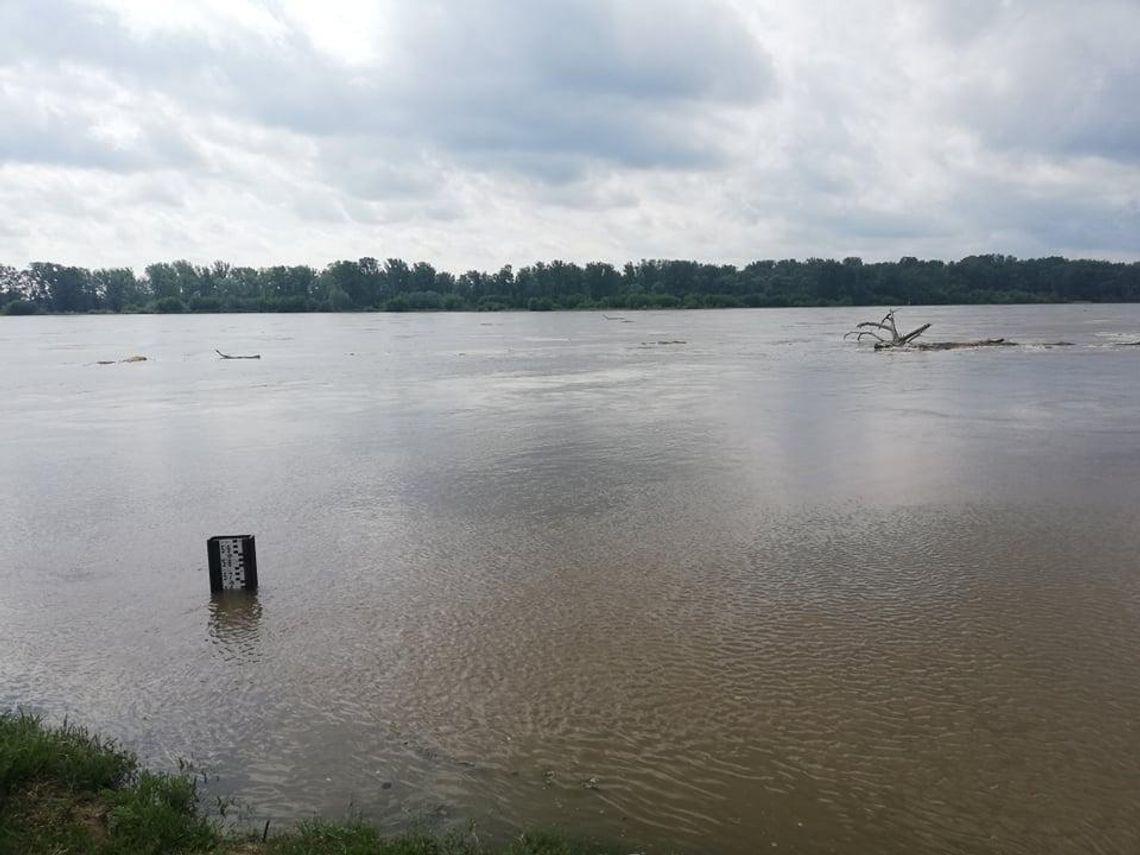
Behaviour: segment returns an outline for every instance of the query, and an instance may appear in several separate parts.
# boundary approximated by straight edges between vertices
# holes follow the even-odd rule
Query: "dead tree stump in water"
[[[903,348],[908,350],[935,351],[998,346],[1016,346],[1015,342],[1008,341],[1003,338],[977,340],[961,342],[915,342],[932,324],[926,323],[903,336],[898,332],[892,308],[879,322],[872,321],[862,322],[844,335],[844,339],[853,335],[858,343],[865,337],[874,338],[874,350]]]
[[[855,336],[857,342],[861,341],[865,336],[876,339],[875,349],[880,349],[906,346],[925,332],[932,324],[927,323],[904,335],[899,335],[892,308],[880,322],[870,321],[857,324],[855,329],[850,331],[844,335],[845,339],[850,336]],[[890,337],[885,339],[880,333],[886,334]]]

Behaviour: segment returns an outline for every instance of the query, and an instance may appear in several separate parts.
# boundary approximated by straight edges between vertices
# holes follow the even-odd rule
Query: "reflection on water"
[[[209,604],[208,629],[210,638],[223,658],[237,660],[254,661],[260,656],[260,627],[262,615],[262,608],[256,591],[233,590],[212,594]]]
[[[1076,342],[1071,348],[877,355],[840,341],[861,310],[646,313],[616,325],[590,314],[476,316],[5,319],[0,386],[0,520],[0,706],[17,702],[78,717],[159,762],[184,756],[209,772],[214,793],[237,796],[255,817],[342,816],[350,804],[388,829],[476,820],[485,836],[505,836],[524,826],[558,826],[629,842],[631,850],[699,852],[1139,852],[1140,575],[1140,431],[1140,350],[1103,347],[1109,335],[1140,339],[1140,307],[923,308],[940,336]],[[205,600],[204,539],[223,529],[257,534],[262,588]],[[221,364],[208,353],[218,334],[263,352],[256,364]],[[155,357],[129,372],[84,367],[122,349]]]

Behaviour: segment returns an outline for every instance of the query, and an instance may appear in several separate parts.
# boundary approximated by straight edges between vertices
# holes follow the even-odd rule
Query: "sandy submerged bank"
[[[195,781],[187,776],[142,770],[133,754],[70,723],[53,728],[31,715],[0,713],[0,853],[120,853],[134,855],[169,853],[227,853],[231,855],[313,855],[327,853],[386,855],[580,855],[619,852],[614,847],[547,832],[529,832],[509,841],[482,841],[476,827],[446,835],[410,834],[390,837],[361,821],[330,822],[304,819],[287,829],[235,830],[223,827],[219,816],[210,816],[199,799]]]

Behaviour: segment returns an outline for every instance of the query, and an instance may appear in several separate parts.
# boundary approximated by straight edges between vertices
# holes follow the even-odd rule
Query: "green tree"
[[[112,312],[121,312],[129,305],[139,306],[145,304],[147,297],[145,289],[137,280],[132,270],[128,268],[111,268],[92,271],[91,278],[100,306]]]
[[[94,289],[90,274],[86,269],[45,262],[34,262],[29,266],[30,276],[35,284],[35,290],[41,295],[40,299],[47,303],[46,308],[50,311],[59,313],[82,312],[98,308],[98,299]]]

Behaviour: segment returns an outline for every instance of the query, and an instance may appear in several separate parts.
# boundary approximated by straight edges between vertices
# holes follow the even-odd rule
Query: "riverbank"
[[[557,835],[529,833],[504,844],[483,844],[476,831],[440,836],[415,834],[389,838],[363,822],[334,823],[304,819],[289,829],[266,833],[229,831],[203,812],[193,778],[142,769],[133,754],[70,723],[53,729],[31,715],[0,713],[0,853],[98,853],[102,855],[164,855],[168,853],[223,853],[227,855],[317,855],[323,853],[386,855],[582,855],[615,851],[596,844],[571,841]]]

